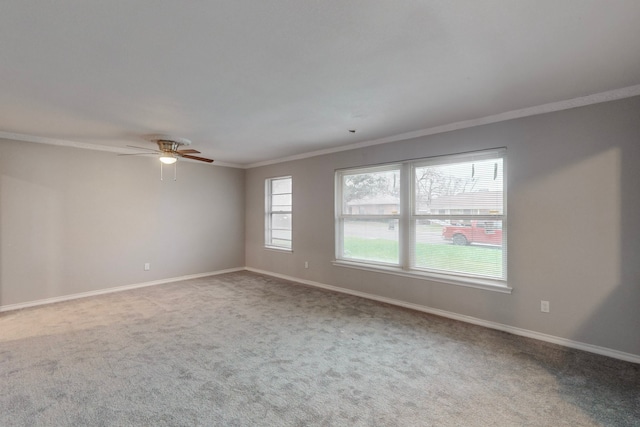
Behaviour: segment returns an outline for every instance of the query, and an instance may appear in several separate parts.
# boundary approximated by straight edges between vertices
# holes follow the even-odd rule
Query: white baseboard
[[[307,285],[347,294],[407,308],[452,319],[510,333],[515,335],[522,336],[563,346],[602,355],[621,360],[640,364],[640,355],[637,355],[603,347],[580,342],[546,334],[481,319],[456,313],[398,300],[321,283],[249,267],[244,268],[249,271]]]
[[[179,281],[204,277],[240,271],[245,271],[244,267],[235,268],[216,271],[169,278],[135,284],[121,286],[74,294],[20,303],[0,306],[0,312],[16,310],[31,307],[48,304],[71,300],[122,291]]]
[[[556,344],[567,347],[581,350],[622,360],[640,364],[640,355],[633,354],[541,333],[451,312],[368,293],[361,292],[272,272],[248,267],[242,267],[176,277],[80,293],[8,305],[0,306],[0,312],[4,312],[42,305],[88,297],[140,288],[185,280],[217,275],[245,270],[311,286],[382,302],[477,325],[513,334]]]

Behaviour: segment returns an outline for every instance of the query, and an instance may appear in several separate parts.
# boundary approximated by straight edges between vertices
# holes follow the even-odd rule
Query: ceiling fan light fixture
[[[168,154],[164,154],[160,157],[160,161],[163,163],[168,165],[173,164],[177,161],[177,157],[176,157],[173,155]]]

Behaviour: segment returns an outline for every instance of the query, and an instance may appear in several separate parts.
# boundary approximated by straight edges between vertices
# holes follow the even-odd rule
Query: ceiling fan
[[[152,135],[146,138],[148,140],[157,143],[158,149],[153,149],[142,147],[127,145],[128,147],[149,151],[144,153],[124,154],[122,155],[143,155],[160,154],[159,160],[165,164],[171,164],[175,163],[179,157],[211,163],[215,160],[192,155],[195,154],[199,154],[199,151],[192,149],[182,149],[179,147],[191,145],[191,141],[187,139],[174,137],[167,135]]]

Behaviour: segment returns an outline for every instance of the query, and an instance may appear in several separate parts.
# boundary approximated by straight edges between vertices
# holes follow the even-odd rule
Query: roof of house
[[[433,199],[429,203],[423,202],[420,206],[421,211],[429,210],[452,209],[476,209],[481,208],[489,210],[501,210],[503,205],[503,191],[479,191],[475,192],[461,193],[454,195],[441,196]]]
[[[381,205],[399,205],[400,203],[398,196],[385,195],[383,196],[353,200],[347,203],[348,206],[358,206]]]

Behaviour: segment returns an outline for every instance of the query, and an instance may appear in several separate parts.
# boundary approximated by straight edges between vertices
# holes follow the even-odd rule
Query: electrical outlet
[[[541,312],[547,313],[550,312],[550,308],[549,301],[546,301],[542,300],[541,303]]]
[[[308,269],[309,267],[309,262],[307,261],[305,261],[304,266],[305,269]]]
[[[150,263],[145,263],[144,265],[144,269],[145,271],[149,271],[150,269]]]

